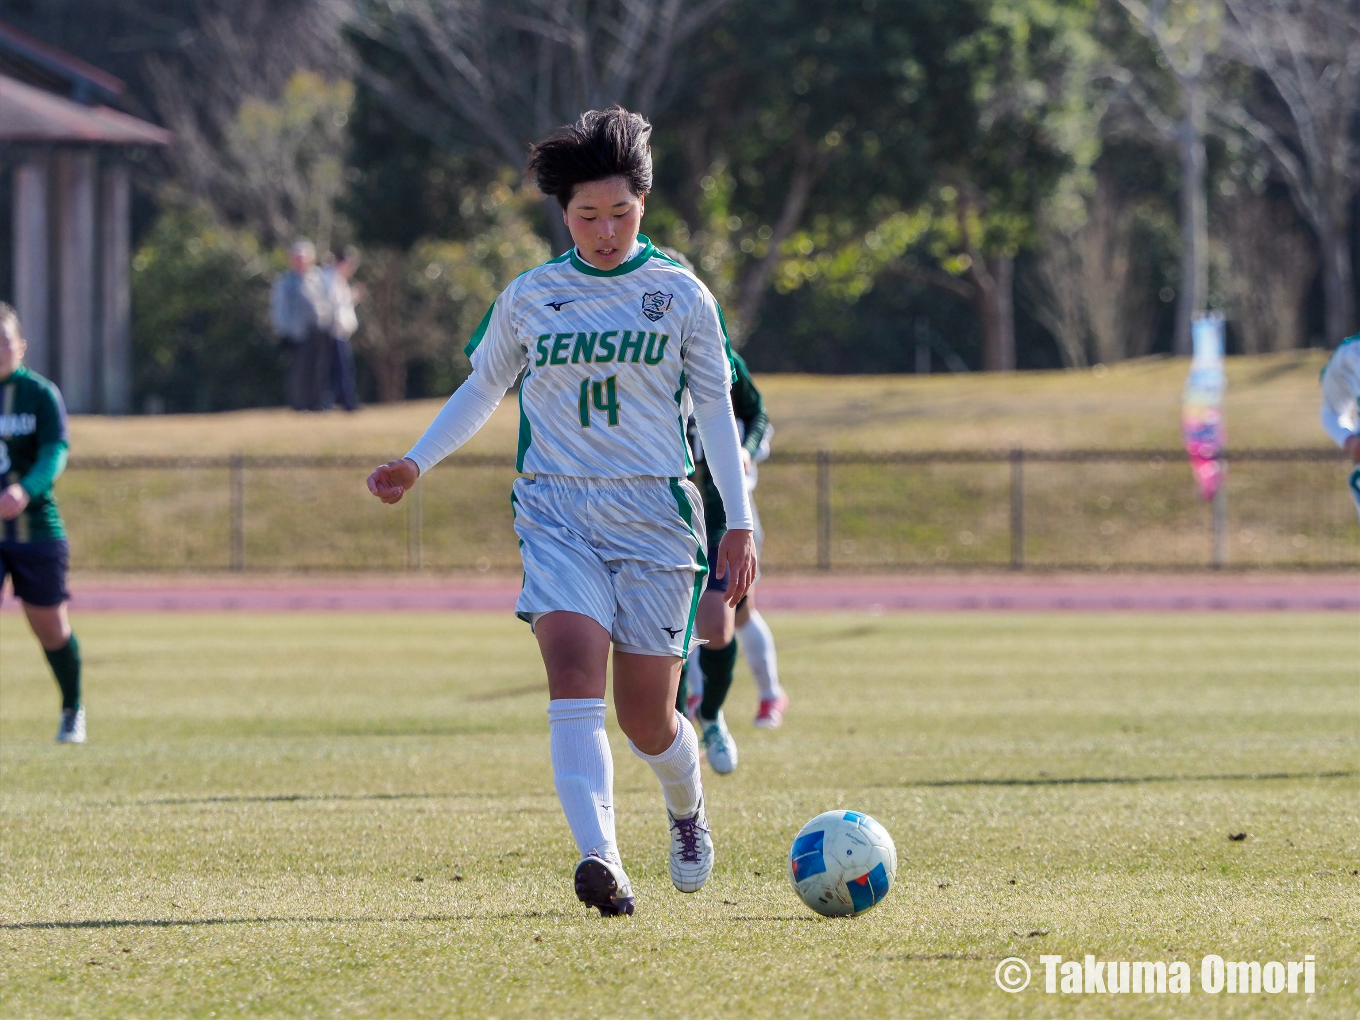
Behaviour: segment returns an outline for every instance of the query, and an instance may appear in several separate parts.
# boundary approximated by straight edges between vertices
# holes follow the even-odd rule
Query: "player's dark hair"
[[[641,196],[650,191],[652,184],[652,160],[650,148],[651,125],[643,116],[616,105],[606,110],[593,110],[583,113],[575,124],[565,126],[531,148],[526,172],[532,173],[539,191],[557,199],[564,210],[577,188],[581,184],[614,177],[623,177],[634,195]]]

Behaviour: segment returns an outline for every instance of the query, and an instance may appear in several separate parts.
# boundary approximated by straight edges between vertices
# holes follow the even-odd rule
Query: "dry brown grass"
[[[785,450],[839,449],[900,450],[992,448],[1022,446],[1033,449],[1178,447],[1181,391],[1189,364],[1185,359],[1149,358],[1091,371],[1027,373],[1014,375],[856,376],[761,375],[757,378],[778,431],[778,448]],[[217,414],[113,419],[79,416],[72,418],[73,454],[89,456],[271,454],[351,454],[398,455],[410,445],[437,411],[441,401],[427,400],[369,407],[358,413],[296,414],[282,408]],[[1318,375],[1327,353],[1311,350],[1229,359],[1227,413],[1229,439],[1232,447],[1315,447],[1327,443],[1317,424]],[[516,443],[518,417],[515,402],[508,398],[485,428],[466,448],[467,453],[510,455]]]

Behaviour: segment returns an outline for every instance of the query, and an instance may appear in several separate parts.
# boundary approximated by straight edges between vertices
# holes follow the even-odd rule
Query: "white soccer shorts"
[[[514,481],[512,499],[524,570],[524,584],[516,606],[517,616],[533,624],[540,615],[555,611],[569,611],[591,617],[609,632],[616,649],[633,653],[685,657],[694,641],[694,619],[708,566],[701,537],[705,532],[701,497],[689,480],[660,478],[596,479],[541,475]]]

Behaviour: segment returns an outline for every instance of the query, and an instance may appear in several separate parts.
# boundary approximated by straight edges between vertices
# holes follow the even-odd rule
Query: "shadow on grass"
[[[869,788],[1023,787],[1137,784],[1194,782],[1297,780],[1347,778],[1360,777],[1360,769],[1289,773],[1213,774],[1172,776],[1152,776],[993,778],[915,781],[887,784],[870,784]],[[200,797],[172,797],[142,800],[103,802],[103,807],[136,807],[237,804],[344,802],[426,801],[460,799],[497,799],[513,795],[494,792],[451,792],[444,793],[298,794],[254,795],[219,795]],[[538,813],[550,810],[519,807],[516,813]]]
[[[451,792],[447,793],[381,793],[359,794],[288,794],[266,795],[218,795],[199,797],[172,797],[141,800],[105,802],[98,806],[111,807],[135,807],[225,804],[336,802],[368,802],[424,800],[475,799],[498,799],[515,796],[525,796],[521,793],[477,792]],[[516,808],[517,813],[535,813],[535,808]]]
[[[378,917],[314,916],[284,917],[265,916],[232,918],[146,919],[96,919],[61,921],[39,921],[0,923],[0,930],[116,929],[121,928],[166,928],[212,926],[288,924],[382,924],[405,923],[442,923],[464,921],[525,920],[545,918],[563,918],[577,915],[558,910],[539,911],[505,912],[496,914],[451,914]]]
[[[1112,777],[1044,777],[1026,779],[996,778],[988,779],[927,780],[890,784],[872,784],[872,788],[898,788],[997,787],[1135,784],[1193,782],[1292,780],[1345,778],[1360,776],[1360,770],[1338,770],[1334,771],[1291,773],[1210,774],[1203,775]]]
[[[879,633],[880,629],[876,624],[863,624],[821,634],[794,638],[782,639],[779,644],[780,651],[792,648],[814,646],[861,638]]]

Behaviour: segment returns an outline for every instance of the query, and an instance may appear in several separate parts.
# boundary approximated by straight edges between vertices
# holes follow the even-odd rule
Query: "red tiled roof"
[[[114,145],[169,145],[172,139],[171,132],[106,106],[85,106],[6,76],[0,75],[0,142],[71,143]]]

